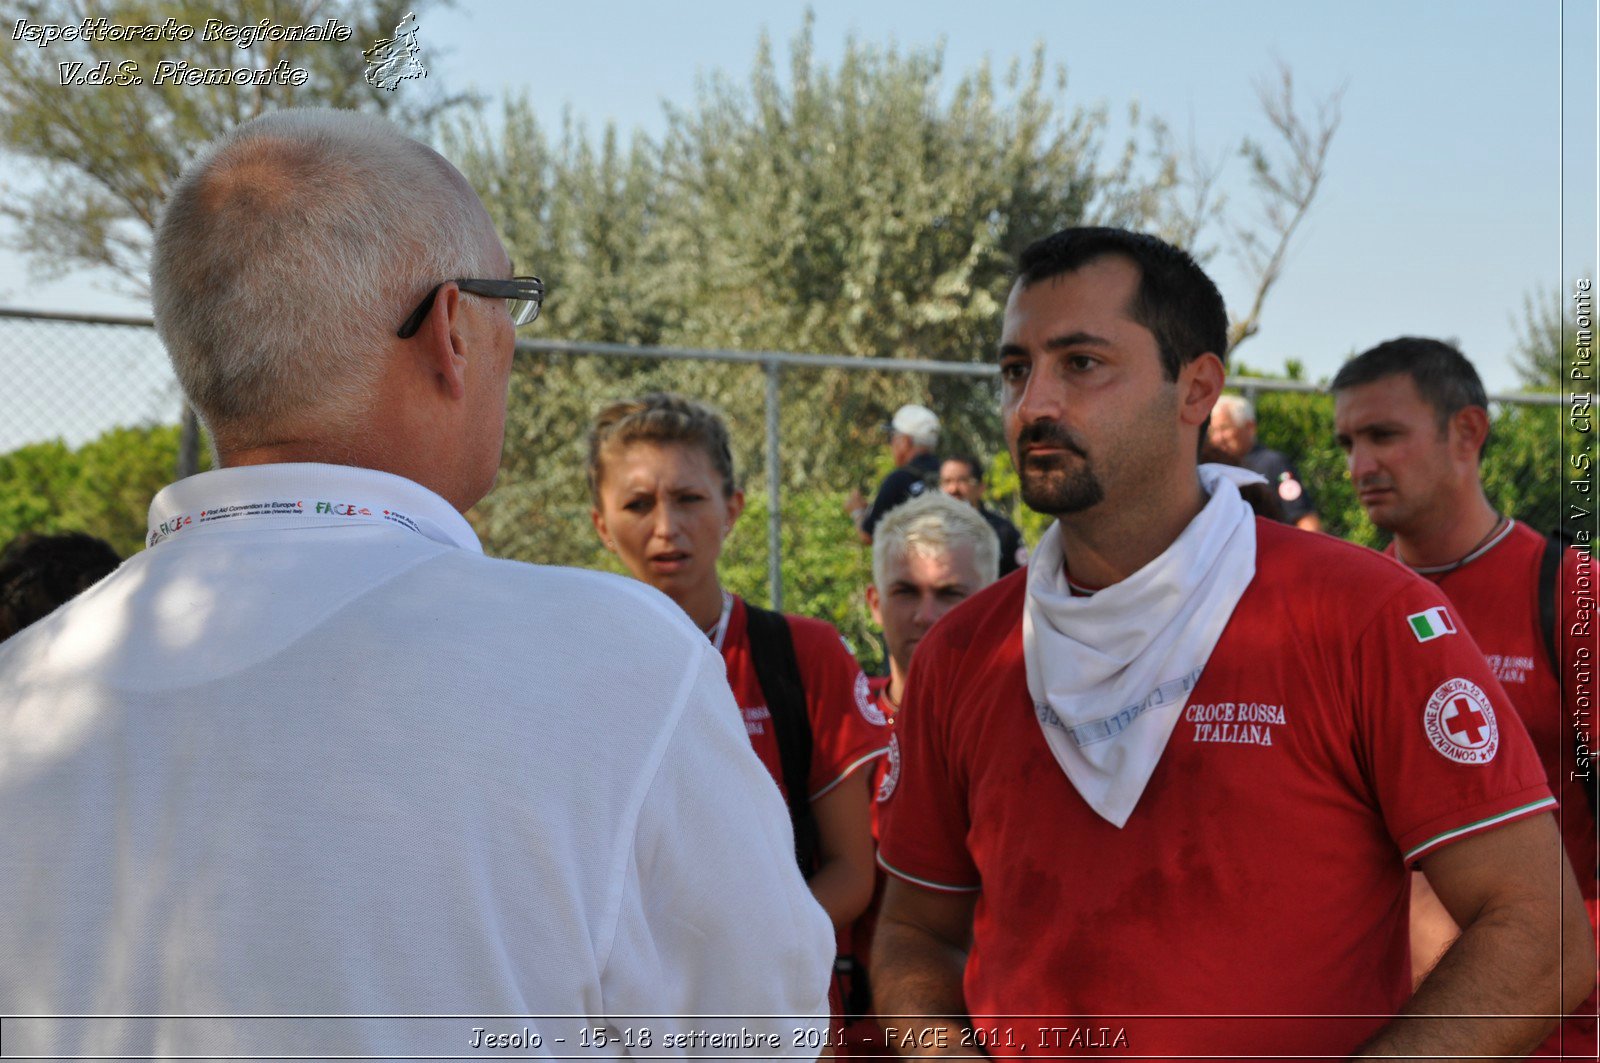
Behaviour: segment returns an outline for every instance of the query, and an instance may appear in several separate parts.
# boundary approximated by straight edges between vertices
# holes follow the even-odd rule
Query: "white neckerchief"
[[[1068,585],[1058,523],[1052,524],[1034,550],[1028,569],[1023,621],[1023,640],[1028,686],[1045,739],[1069,780],[1094,811],[1119,828],[1126,823],[1150,778],[1199,675],[1255,571],[1255,526],[1253,510],[1240,496],[1237,485],[1266,481],[1252,472],[1233,466],[1202,464],[1198,476],[1210,500],[1165,552],[1125,579],[1088,597],[1075,596]]]
[[[176,537],[189,537],[221,528],[231,528],[246,524],[268,527],[324,527],[367,523],[400,527],[446,545],[482,554],[482,546],[468,522],[440,496],[411,480],[376,470],[338,465],[300,463],[232,467],[200,473],[163,488],[150,503],[147,545],[152,547]]]

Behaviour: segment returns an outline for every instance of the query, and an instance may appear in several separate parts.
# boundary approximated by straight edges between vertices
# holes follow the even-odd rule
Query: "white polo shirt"
[[[163,1018],[4,1019],[7,1052],[46,1055],[541,1055],[576,1058],[629,1054],[795,1055],[795,1027],[822,1028],[833,949],[832,928],[795,869],[787,810],[750,746],[716,652],[672,602],[640,582],[485,558],[470,526],[437,495],[395,475],[332,465],[277,465],[210,471],[165,488],[150,507],[150,547],[71,603],[0,647],[0,1015],[167,1016]]]

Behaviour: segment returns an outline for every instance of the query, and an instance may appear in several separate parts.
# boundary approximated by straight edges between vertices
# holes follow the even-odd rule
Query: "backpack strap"
[[[747,627],[753,664],[770,713],[779,751],[782,778],[795,840],[796,859],[803,874],[809,877],[816,865],[819,852],[818,828],[810,805],[809,784],[813,742],[804,689],[790,627],[782,614],[746,603]]]

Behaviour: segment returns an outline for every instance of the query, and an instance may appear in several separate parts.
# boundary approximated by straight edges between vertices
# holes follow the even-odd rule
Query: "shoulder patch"
[[[871,696],[869,681],[863,672],[857,671],[854,687],[854,695],[858,711],[868,722],[876,726],[886,726],[888,722],[884,714]]]
[[[1424,643],[1445,635],[1454,634],[1457,630],[1446,608],[1442,606],[1407,616],[1407,623],[1418,642]]]
[[[1430,743],[1440,754],[1453,761],[1465,764],[1488,764],[1498,751],[1498,728],[1490,699],[1476,683],[1464,678],[1453,678],[1440,685],[1429,699],[1424,714],[1424,728]]]
[[[887,765],[887,770],[878,787],[875,800],[879,803],[887,802],[895,791],[900,776],[901,766],[901,758],[897,735],[892,735],[886,757]]]

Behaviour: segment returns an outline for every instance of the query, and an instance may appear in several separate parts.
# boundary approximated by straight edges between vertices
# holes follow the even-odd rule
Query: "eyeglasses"
[[[399,338],[408,339],[415,335],[430,312],[442,283],[455,283],[461,291],[483,296],[506,299],[514,325],[519,327],[538,318],[545,291],[544,283],[538,277],[520,276],[507,279],[459,279],[449,282],[442,282],[431,290],[397,331]]]

